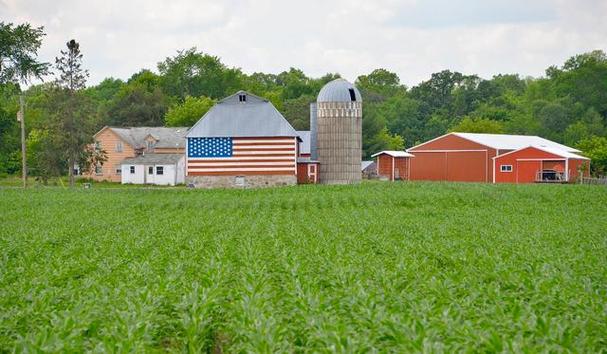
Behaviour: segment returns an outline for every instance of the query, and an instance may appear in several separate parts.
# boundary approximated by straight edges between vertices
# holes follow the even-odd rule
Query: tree
[[[458,123],[452,127],[451,131],[457,132],[468,133],[483,133],[500,134],[504,133],[504,128],[502,124],[498,121],[490,120],[491,119],[477,118],[466,117]]]
[[[219,99],[233,93],[239,89],[242,83],[242,72],[238,69],[228,68],[222,63],[218,57],[198,52],[196,48],[179,51],[175,57],[167,58],[162,62],[158,63],[158,69],[161,75],[161,82],[164,92],[171,96],[175,96],[182,100],[189,96],[195,97],[206,96],[215,99]]]
[[[589,138],[584,139],[578,143],[576,147],[583,152],[583,154],[591,159],[590,167],[591,169],[591,173],[596,176],[603,176],[607,175],[607,137],[600,137],[594,136]]]
[[[11,23],[0,22],[0,84],[10,82],[28,82],[32,77],[40,79],[48,73],[51,64],[37,61],[37,52],[41,45],[44,34],[43,27],[33,27],[29,24],[22,24],[15,26]]]
[[[176,127],[191,127],[210,109],[214,106],[215,100],[202,96],[197,98],[188,96],[183,103],[172,106],[166,114],[164,119],[167,126]]]
[[[107,113],[106,112],[108,125],[125,126],[156,126],[163,125],[165,115],[169,107],[168,99],[161,89],[156,87],[149,91],[150,87],[135,82],[123,86],[112,101],[108,104]]]
[[[54,97],[55,117],[52,131],[53,139],[57,139],[57,145],[66,157],[70,187],[74,185],[74,167],[76,163],[83,163],[88,159],[83,155],[88,145],[92,143],[92,135],[90,119],[95,113],[94,108],[91,104],[90,99],[80,92],[85,88],[88,71],[82,68],[82,55],[79,48],[79,43],[72,39],[66,43],[67,50],[61,52],[61,56],[56,58],[55,64],[58,74],[56,81],[57,89],[53,91]]]
[[[356,86],[364,93],[365,101],[372,102],[381,101],[406,91],[406,88],[400,84],[400,80],[397,74],[384,69],[375,69],[370,74],[359,76],[356,80]]]

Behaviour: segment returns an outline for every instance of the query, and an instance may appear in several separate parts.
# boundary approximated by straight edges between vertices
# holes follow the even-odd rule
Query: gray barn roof
[[[300,148],[300,153],[309,154],[311,153],[311,138],[310,131],[297,131],[298,134],[302,142],[301,141]]]
[[[243,91],[238,91],[237,93],[220,101],[205,114],[188,132],[187,137],[298,137],[298,133],[294,129],[276,108],[267,100]],[[246,102],[240,102],[239,95],[246,95]]]
[[[146,165],[150,165],[163,164],[168,165],[177,163],[181,158],[184,158],[185,154],[156,154],[150,153],[131,158],[124,159],[121,164],[139,165],[143,164]]]
[[[173,128],[163,127],[128,127],[124,128],[114,127],[107,127],[118,135],[123,140],[129,144],[134,148],[144,148],[146,145],[145,139],[149,134],[157,140],[154,148],[185,148],[185,138],[188,128],[186,127],[177,127]]]

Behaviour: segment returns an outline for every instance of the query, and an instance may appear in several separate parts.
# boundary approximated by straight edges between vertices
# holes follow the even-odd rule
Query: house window
[[[356,101],[356,97],[355,92],[353,88],[350,88],[349,91],[350,98],[352,102],[355,102]]]
[[[135,174],[135,166],[130,166],[130,174]]]
[[[239,96],[239,102],[246,102],[246,95],[242,94],[240,95]]]
[[[94,146],[96,151],[100,151],[102,147],[101,144],[101,142],[99,141],[95,141],[95,145]]]
[[[153,166],[149,166],[148,169],[148,174],[152,175],[154,171],[152,170],[154,170]]]
[[[117,175],[121,175],[121,166],[117,166],[115,169],[115,174]]]
[[[500,165],[500,171],[503,172],[512,172],[512,170],[513,166],[511,165]]]
[[[163,166],[157,166],[156,169],[156,174],[159,175],[163,175]]]
[[[147,150],[150,151],[153,149],[155,144],[154,141],[150,140],[148,140],[147,143]]]
[[[118,141],[117,143],[116,141],[115,151],[118,152],[122,152],[123,150],[123,146],[122,141]]]
[[[95,174],[98,175],[102,175],[103,171],[102,170],[102,166],[100,165],[96,165],[95,168]]]

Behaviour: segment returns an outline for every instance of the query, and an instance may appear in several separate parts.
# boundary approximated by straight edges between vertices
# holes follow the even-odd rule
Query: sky
[[[0,0],[0,21],[16,23],[28,22],[36,26],[44,26],[46,36],[39,52],[40,60],[52,62],[69,39],[76,39],[84,56],[84,65],[90,72],[89,86],[95,84],[107,77],[127,79],[134,73],[144,68],[156,70],[156,63],[176,54],[178,50],[194,47],[208,54],[219,56],[226,65],[240,68],[246,73],[260,72],[279,73],[293,67],[303,70],[309,76],[318,77],[328,73],[338,73],[351,81],[380,67],[398,74],[402,83],[410,87],[428,79],[432,73],[447,69],[489,78],[496,74],[517,73],[523,76],[540,77],[550,65],[560,65],[571,56],[597,49],[607,50],[607,0],[307,0],[303,1],[277,0],[147,0],[143,1],[115,0]]]

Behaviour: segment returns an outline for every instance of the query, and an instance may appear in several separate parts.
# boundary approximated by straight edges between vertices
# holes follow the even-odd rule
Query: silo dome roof
[[[358,89],[352,84],[344,79],[340,78],[332,81],[326,84],[320,91],[316,102],[350,102],[354,101],[358,102],[362,102],[362,98],[360,93]]]

